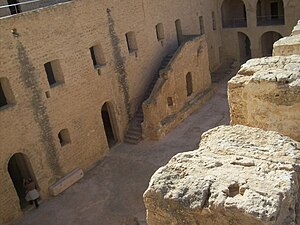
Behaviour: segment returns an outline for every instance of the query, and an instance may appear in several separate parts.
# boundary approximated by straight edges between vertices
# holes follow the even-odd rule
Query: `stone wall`
[[[209,64],[207,44],[203,35],[202,37],[197,37],[185,42],[176,52],[171,61],[165,69],[160,71],[160,77],[156,83],[150,96],[143,104],[144,121],[142,125],[143,131],[143,135],[145,138],[158,139],[164,136],[210,97],[212,93],[211,88],[211,81],[209,69]],[[191,75],[191,79],[192,93],[188,95],[187,80],[188,73]]]
[[[299,20],[297,25],[295,26],[291,35],[292,36],[285,37],[281,39],[274,43],[273,56],[284,56],[296,54],[300,55],[300,20]]]
[[[148,188],[144,194],[144,200],[147,211],[147,221],[149,225],[282,225],[287,224],[300,225],[299,210],[299,181],[299,171],[300,143],[295,141],[276,132],[269,131],[237,125],[238,126],[221,126],[208,131],[202,135],[199,149],[191,152],[181,153],[175,156],[164,166],[157,170],[152,177]]]
[[[243,56],[243,51],[246,47],[243,42],[244,42],[243,38],[248,36],[249,40],[249,49],[251,53],[252,58],[263,57],[262,41],[262,37],[269,32],[274,32],[284,37],[289,35],[293,27],[299,19],[300,1],[296,0],[283,0],[284,14],[284,24],[278,24],[276,20],[272,21],[271,19],[260,25],[257,24],[257,1],[249,0],[243,0],[245,5],[246,13],[246,26],[240,26],[241,16],[235,17],[231,20],[232,26],[227,27],[223,27],[221,37],[222,45],[220,49],[221,57],[223,61],[232,59],[238,61],[241,65],[248,59]],[[233,3],[239,1],[231,1],[219,0],[219,14],[222,16],[221,8],[223,4]],[[265,5],[270,5],[270,1],[264,0],[260,2],[269,2]],[[229,5],[228,8],[235,8],[235,5]],[[222,26],[222,17],[219,25]],[[212,49],[214,46],[211,46]]]
[[[274,44],[274,54],[277,55],[281,54],[285,56],[278,56],[255,59],[250,60],[242,66],[237,75],[230,80],[228,84],[228,97],[230,109],[231,120],[231,124],[241,124],[254,127],[259,127],[268,130],[274,130],[300,141],[300,62],[299,35],[293,35],[293,36],[281,39]],[[288,56],[290,53],[295,55]]]
[[[210,45],[220,46],[220,29],[212,31],[211,22],[211,11],[217,11],[216,1],[204,1],[192,0],[187,4],[184,0],[150,1],[122,1],[74,0],[69,2],[19,14],[0,18],[0,79],[7,81],[12,92],[12,103],[0,108],[0,177],[1,181],[0,192],[0,224],[5,224],[22,215],[17,194],[8,171],[8,165],[12,156],[20,152],[30,163],[41,193],[42,200],[49,198],[48,187],[63,176],[77,168],[87,169],[104,157],[109,148],[106,137],[101,116],[101,108],[107,102],[109,103],[114,132],[118,143],[122,142],[128,123],[142,100],[145,91],[165,55],[177,48],[177,38],[174,20],[180,19],[183,34],[200,34],[199,16],[203,16],[206,29],[206,36]],[[58,63],[63,80],[60,84],[50,87],[43,64],[54,60]],[[98,45],[104,56],[104,63],[98,67],[94,67],[89,48]],[[125,34],[131,31],[135,33],[137,48],[135,52],[128,52]],[[69,132],[71,143],[61,146],[58,136],[59,132],[66,127]],[[155,27],[158,23],[163,23],[164,29],[163,45],[157,39]],[[217,67],[220,63],[217,52],[210,51],[210,65]]]

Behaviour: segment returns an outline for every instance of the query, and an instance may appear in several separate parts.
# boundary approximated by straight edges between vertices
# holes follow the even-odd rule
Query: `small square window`
[[[71,143],[70,135],[68,129],[65,129],[61,130],[58,134],[58,136],[60,144],[62,147],[66,145]]]
[[[59,61],[57,60],[53,60],[55,61],[48,62],[44,64],[44,68],[46,73],[48,82],[51,88],[57,85],[58,84],[64,83],[64,79],[62,73],[62,72]]]
[[[129,32],[125,34],[127,43],[128,51],[131,52],[129,53],[134,52],[138,50],[137,43],[136,39],[135,32],[131,31],[132,32]]]

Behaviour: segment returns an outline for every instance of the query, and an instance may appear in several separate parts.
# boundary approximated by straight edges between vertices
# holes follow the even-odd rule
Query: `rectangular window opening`
[[[128,48],[128,51],[131,52],[129,53],[134,52],[138,50],[137,43],[136,39],[135,32],[131,31],[132,32],[129,32],[125,34]]]
[[[15,104],[15,99],[12,90],[10,86],[9,81],[8,79],[3,77],[4,78],[0,78],[0,108],[8,105]]]
[[[164,38],[164,28],[162,23],[160,23],[156,25],[156,29],[157,39],[158,41],[162,41]]]
[[[2,87],[2,83],[0,83],[0,107],[7,105],[8,103],[6,98]]]
[[[48,62],[44,64],[44,68],[46,73],[48,82],[51,88],[59,84],[64,83],[64,79],[63,78],[62,73],[59,62],[58,60],[53,60],[55,61]]]
[[[106,63],[106,59],[105,59],[103,51],[101,46],[100,45],[97,45],[90,47],[90,53],[93,63],[94,67],[97,68],[98,68],[105,65]]]
[[[212,22],[213,30],[216,30],[216,23],[215,16],[215,12],[212,12]]]
[[[206,34],[205,33],[204,24],[203,17],[204,16],[200,16],[199,19],[200,31],[200,35]]]
[[[58,136],[60,144],[62,147],[66,145],[71,143],[70,135],[68,129],[65,129],[61,130],[58,134]]]

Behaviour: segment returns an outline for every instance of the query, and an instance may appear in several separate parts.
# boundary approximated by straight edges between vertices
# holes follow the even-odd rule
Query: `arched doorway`
[[[241,32],[238,32],[239,50],[239,55],[240,63],[243,63],[250,59],[251,59],[251,43],[249,37],[245,34]]]
[[[283,25],[285,24],[285,20],[284,5],[282,0],[258,0],[256,9],[257,13],[257,26],[261,26],[278,25]]]
[[[272,56],[273,46],[274,42],[275,42],[281,38],[282,38],[282,35],[279,33],[273,31],[269,31],[269,32],[264,33],[261,38],[261,42],[262,56]]]
[[[183,35],[182,33],[181,20],[179,19],[178,18],[175,22],[175,23],[177,38],[178,45],[179,47],[182,42]]]
[[[110,148],[114,146],[117,142],[116,127],[116,122],[113,113],[112,107],[110,103],[107,102],[102,106],[101,111],[102,119],[105,132],[107,140],[107,142]]]
[[[25,195],[26,195],[24,186],[23,185],[24,179],[26,179],[30,178],[34,180],[37,185],[36,179],[29,160],[27,156],[25,154],[21,153],[15,153],[10,159],[8,165],[8,171],[20,201],[20,207],[21,209],[25,209],[28,205],[28,203],[25,199]]]
[[[221,7],[222,17],[222,22],[223,28],[242,27],[247,27],[247,17],[246,8],[244,2],[241,0],[224,0]]]

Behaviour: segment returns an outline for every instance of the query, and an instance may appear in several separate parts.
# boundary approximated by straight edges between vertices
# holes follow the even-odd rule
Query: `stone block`
[[[55,183],[49,187],[49,192],[52,196],[56,196],[64,191],[78,181],[84,176],[83,170],[79,168],[77,168]]]
[[[237,75],[228,82],[228,98],[230,109],[231,125],[240,124],[253,127],[258,127],[267,130],[277,131],[300,142],[300,55],[293,55],[291,56],[280,56],[252,59],[242,66]]]
[[[197,150],[178,154],[171,159],[168,164],[158,169],[152,177],[148,188],[144,194],[144,200],[147,211],[147,221],[149,225],[288,225],[294,225],[299,224],[299,171],[300,143],[293,140],[276,132],[236,125],[237,126],[221,126],[210,130],[202,135],[200,145]]]

